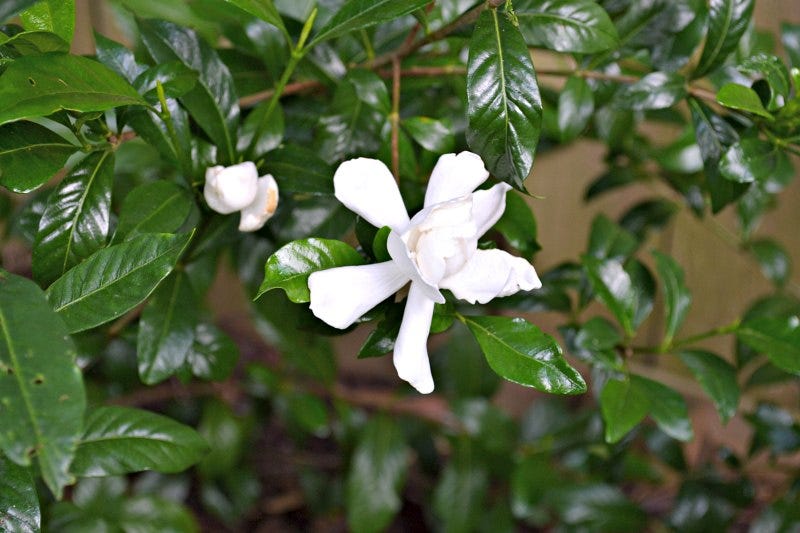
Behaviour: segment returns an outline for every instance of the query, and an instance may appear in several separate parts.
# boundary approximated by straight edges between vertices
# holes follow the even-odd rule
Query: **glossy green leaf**
[[[191,194],[185,189],[172,182],[161,180],[145,183],[135,188],[125,197],[120,212],[117,227],[112,240],[114,244],[130,240],[144,233],[171,233],[177,231],[183,224],[194,206],[194,201]]]
[[[271,152],[265,163],[265,168],[276,180],[282,193],[289,192],[330,195],[333,195],[333,169],[312,150],[296,144],[287,144]]]
[[[729,180],[741,183],[757,182],[764,182],[780,174],[782,168],[791,167],[786,154],[771,143],[757,138],[746,138],[732,145],[725,153],[720,162],[720,173]]]
[[[139,325],[137,347],[137,353],[139,377],[145,384],[152,385],[164,380],[183,366],[193,342],[197,318],[197,299],[186,274],[179,272],[172,275],[161,283],[143,310]]]
[[[664,293],[664,303],[666,310],[665,331],[662,345],[669,345],[683,322],[689,309],[692,300],[691,295],[684,281],[684,272],[678,263],[671,256],[655,251],[653,253]]]
[[[9,533],[35,533],[41,530],[41,513],[34,480],[29,469],[18,465],[0,453],[0,530]]]
[[[0,270],[0,382],[0,448],[7,457],[19,465],[28,465],[34,457],[44,480],[57,499],[61,497],[63,487],[75,480],[68,471],[81,430],[86,400],[81,371],[75,363],[76,350],[63,322],[51,309],[40,288],[30,280]]]
[[[548,487],[548,499],[552,501],[559,514],[559,522],[568,531],[608,531],[633,533],[646,530],[649,522],[649,516],[643,509],[629,499],[620,487],[598,482],[578,483],[574,484],[567,482]]]
[[[592,287],[598,296],[614,315],[629,337],[634,335],[638,327],[651,310],[654,290],[654,283],[646,268],[639,261],[632,261],[624,267],[619,260],[609,259],[603,261],[587,255],[582,258]]]
[[[637,250],[639,244],[634,236],[603,214],[600,214],[593,220],[591,225],[587,253],[599,259],[614,259],[625,260]]]
[[[115,41],[108,38],[99,33],[95,32],[94,37],[96,45],[96,54],[99,61],[131,83],[146,69],[137,63],[132,50]]]
[[[153,103],[159,102],[157,85],[161,83],[166,98],[176,98],[184,95],[192,89],[197,82],[198,74],[180,61],[171,61],[156,65],[144,71],[134,80],[133,84],[140,93]]]
[[[402,125],[416,142],[425,149],[438,154],[454,152],[456,143],[453,131],[453,127],[448,121],[419,116],[421,117],[411,117],[402,121]]]
[[[205,323],[198,323],[195,329],[193,344],[187,355],[187,364],[191,370],[193,375],[201,379],[212,381],[221,381],[228,378],[235,367],[239,357],[239,350],[235,342],[226,334],[211,324]]]
[[[198,466],[199,473],[205,478],[221,478],[237,466],[250,443],[248,439],[248,420],[235,414],[228,405],[215,399],[204,404],[202,417],[198,430],[201,435],[208,443],[210,447],[209,452]]]
[[[199,461],[209,447],[196,431],[167,417],[143,410],[115,406],[96,408],[88,414],[83,432],[70,470],[73,474],[83,477],[103,477],[150,470],[167,473],[179,472]]]
[[[93,152],[77,165],[48,198],[47,205],[41,218],[33,249],[32,268],[35,278],[47,286],[68,270],[104,246],[109,232],[114,163],[113,151]]]
[[[754,317],[743,322],[736,332],[739,340],[756,350],[764,354],[777,366],[791,373],[800,374],[800,318],[796,315],[781,317]]]
[[[133,308],[149,296],[160,282],[169,274],[191,238],[191,234],[145,234],[126,242],[100,250],[69,271],[49,287],[46,294],[51,305],[60,315],[71,333],[86,330],[114,319]]]
[[[619,371],[622,366],[621,359],[617,353],[618,347],[623,339],[616,327],[603,317],[593,317],[578,328],[563,327],[559,329],[564,336],[568,348],[575,356],[588,363]]]
[[[651,230],[656,230],[664,228],[671,219],[679,210],[679,206],[671,201],[659,198],[657,199],[646,200],[636,204],[624,213],[619,220],[620,226],[635,236],[638,241],[643,242]]]
[[[232,163],[236,161],[236,130],[239,119],[239,110],[238,99],[231,74],[228,68],[220,59],[216,51],[192,30],[178,26],[170,22],[140,19],[138,23],[143,42],[152,56],[159,64],[177,60],[198,73],[198,81],[193,89],[181,97],[181,102],[204,131],[217,145],[225,162]]]
[[[791,257],[785,248],[772,239],[760,239],[749,243],[748,248],[756,258],[763,273],[767,278],[779,287],[783,287],[790,277],[791,271]]]
[[[243,152],[251,145],[253,137],[259,129],[268,111],[270,115],[265,126],[261,130],[259,139],[255,146],[254,153],[259,156],[274,150],[280,146],[283,139],[285,130],[284,115],[281,106],[277,105],[270,111],[270,100],[265,100],[249,113],[241,128],[237,144],[237,149]]]
[[[786,22],[782,22],[781,27],[781,41],[791,61],[791,65],[800,69],[800,24],[793,24]]]
[[[269,257],[265,265],[265,278],[255,298],[270,290],[278,288],[285,290],[290,300],[296,303],[308,302],[310,298],[309,291],[307,284],[308,276],[313,272],[335,267],[363,264],[363,259],[359,253],[348,245],[340,241],[325,239],[310,238],[292,242],[282,247]]]
[[[506,208],[501,217],[495,224],[493,228],[502,234],[509,244],[521,252],[523,256],[529,258],[541,248],[537,240],[537,224],[531,209],[523,197],[515,192],[509,191],[506,195]]]
[[[393,350],[397,336],[399,332],[405,306],[394,304],[387,308],[384,318],[380,320],[375,328],[369,335],[359,350],[358,355],[359,359],[363,358],[378,357],[387,354]]]
[[[762,53],[758,53],[748,58],[737,67],[741,72],[766,79],[773,94],[788,98],[791,88],[790,74],[788,70],[781,59],[773,55]]]
[[[0,23],[5,22],[14,15],[23,10],[36,3],[37,0],[6,0],[0,4]]]
[[[575,139],[586,127],[594,111],[594,95],[586,80],[577,76],[570,76],[559,95],[558,102],[558,124],[562,142],[566,142]]]
[[[464,437],[456,442],[450,460],[439,476],[433,495],[432,507],[442,524],[441,530],[446,532],[463,533],[470,532],[486,513],[486,502],[490,479],[484,456],[473,441]]]
[[[41,0],[20,14],[20,17],[26,30],[38,30],[52,32],[56,34],[68,43],[72,42],[75,26],[75,0]]]
[[[634,381],[629,378],[622,380],[612,379],[606,382],[601,392],[599,400],[602,416],[605,423],[605,441],[611,443],[618,442],[630,431],[645,418],[649,410],[649,400],[646,391],[641,390]]]
[[[0,125],[22,119],[46,116],[63,109],[81,112],[101,111],[125,105],[142,105],[146,103],[135,90],[115,73],[100,63],[84,57],[57,53],[23,56],[11,63],[0,78]]]
[[[400,495],[408,471],[409,451],[399,426],[393,420],[383,417],[375,417],[363,430],[351,459],[346,484],[347,518],[349,527],[356,532],[374,532],[383,531],[390,523],[400,509],[402,502]]]
[[[685,401],[678,392],[658,382],[639,376],[631,376],[631,380],[648,396],[650,403],[650,415],[661,430],[673,438],[682,441],[690,441],[694,436]]]
[[[700,77],[712,71],[722,64],[730,53],[734,51],[750,23],[754,4],[753,0],[710,0],[709,7],[709,18],[707,34],[703,50],[694,72],[694,77]]]
[[[653,72],[643,77],[635,83],[623,87],[615,94],[613,102],[617,107],[635,110],[662,109],[671,107],[681,101],[687,95],[686,81],[682,76],[676,73]]]
[[[519,25],[526,42],[531,45],[545,47],[559,52],[594,53],[614,48],[619,45],[619,37],[616,29],[605,10],[592,0],[518,0],[514,5],[514,11],[519,21]]]
[[[47,31],[38,31],[34,30],[19,32],[1,44],[5,47],[11,47],[21,55],[37,55],[49,52],[58,52],[65,53],[69,52],[70,46],[65,40],[54,33]]]
[[[740,392],[735,369],[732,365],[720,357],[710,352],[699,350],[692,350],[679,353],[679,357],[692,373],[714,403],[721,419],[725,423],[735,415],[739,400]]]
[[[389,94],[385,83],[382,78],[375,73],[365,69],[353,69],[347,72],[347,80],[352,85],[359,100],[371,107],[379,111],[384,115],[388,115],[391,111],[391,106]]]
[[[499,375],[510,381],[547,392],[559,394],[578,394],[586,391],[586,385],[581,375],[563,359],[561,349],[555,340],[535,326],[520,318],[493,316],[466,317],[466,324],[477,340],[491,368]]]
[[[729,108],[748,112],[768,119],[772,119],[772,115],[766,110],[757,93],[752,88],[735,83],[727,83],[720,88],[717,94],[716,99],[719,104]]]
[[[275,7],[272,0],[225,0],[248,13],[274,26],[280,30],[285,34],[287,34],[283,21],[278,11]]]
[[[309,48],[323,41],[354,31],[399,18],[425,6],[429,0],[347,0],[319,30],[307,46]]]
[[[481,13],[470,40],[467,79],[467,106],[468,126],[466,134],[467,141],[472,150],[479,154],[492,174],[520,189],[531,170],[540,134],[542,118],[542,105],[535,73],[528,49],[517,26],[509,19],[509,14],[490,9]]]
[[[59,170],[63,167],[67,160],[78,148],[49,129],[31,122],[22,121],[0,126],[0,184],[13,192],[22,193],[30,192],[48,181]]]

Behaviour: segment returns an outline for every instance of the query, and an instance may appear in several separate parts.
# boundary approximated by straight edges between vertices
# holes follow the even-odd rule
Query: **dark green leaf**
[[[184,470],[201,459],[208,447],[204,440],[191,428],[160,415],[143,410],[121,407],[100,407],[89,413],[70,472],[83,477],[103,477],[149,470],[167,473],[178,472]]]
[[[571,76],[560,93],[558,101],[558,124],[562,142],[569,141],[577,137],[586,127],[594,111],[594,94],[585,79],[577,76]]]
[[[441,473],[433,495],[433,510],[442,522],[441,530],[450,533],[465,533],[471,531],[485,513],[487,493],[489,486],[489,475],[484,456],[471,439],[463,438],[457,442],[450,461]]]
[[[748,58],[737,67],[741,71],[750,75],[762,77],[767,80],[772,93],[785,98],[789,96],[791,88],[790,74],[782,60],[776,56],[763,53],[759,53]]]
[[[0,78],[0,125],[22,119],[46,116],[63,109],[81,112],[101,111],[125,105],[142,105],[146,103],[138,93],[115,73],[100,63],[84,57],[55,53],[20,57],[10,64]]]
[[[437,391],[449,398],[460,398],[491,397],[502,384],[502,380],[496,373],[492,372],[476,341],[470,331],[460,323],[456,323],[444,343],[435,350],[431,359],[432,371]]]
[[[543,1],[531,0],[518,0],[514,5],[514,11],[519,21],[520,28],[527,43],[536,46],[541,46],[561,52],[594,53],[617,47],[620,42],[616,29],[605,10],[592,0],[547,0]]]
[[[720,162],[720,173],[729,180],[741,183],[747,183],[755,181],[764,182],[773,176],[779,175],[784,167],[792,167],[785,153],[770,143],[756,138],[746,138],[732,145],[726,152]]]
[[[347,0],[324,25],[317,33],[308,45],[309,48],[323,41],[354,31],[399,18],[425,6],[430,0]]]
[[[219,478],[224,476],[238,465],[248,444],[248,419],[235,415],[228,405],[218,400],[214,399],[204,406],[202,418],[198,430],[201,435],[208,443],[210,448],[209,452],[198,466],[198,470],[204,478]]]
[[[172,182],[161,180],[143,184],[135,188],[126,196],[121,208],[117,227],[112,240],[114,244],[130,240],[144,233],[171,233],[177,231],[186,220],[194,204],[193,198],[188,191]]]
[[[692,350],[679,353],[681,359],[713,401],[721,419],[725,423],[735,415],[739,399],[740,392],[735,369],[732,365],[720,357],[710,352],[699,350]]]
[[[350,528],[357,532],[375,532],[382,531],[389,525],[401,506],[400,492],[403,487],[408,469],[409,452],[400,429],[396,423],[386,417],[377,417],[367,424],[362,433],[351,460],[349,473],[347,479],[347,517]]]
[[[774,364],[787,371],[796,374],[800,374],[800,319],[796,314],[791,316],[774,318],[757,316],[742,323],[737,331],[737,335],[740,341],[766,355]]]
[[[624,109],[641,110],[669,108],[681,101],[687,95],[686,81],[682,76],[676,73],[653,72],[645,76],[635,83],[623,87],[616,93],[613,101],[616,106]]]
[[[388,92],[385,82],[375,73],[371,71],[363,69],[352,69],[347,74],[347,79],[354,89],[358,99],[367,105],[379,111],[384,115],[388,115],[391,111],[391,106]]]
[[[283,140],[285,128],[283,111],[279,104],[270,110],[271,103],[268,99],[250,112],[240,130],[237,146],[238,150],[245,151],[250,145],[254,136],[265,119],[267,120],[266,126],[262,128],[259,139],[253,153],[259,156],[278,148]],[[267,111],[271,115],[266,119]]]
[[[668,200],[662,199],[655,199],[641,202],[633,206],[620,217],[620,226],[635,236],[639,241],[643,241],[651,229],[662,229],[679,209],[676,204]]]
[[[37,55],[49,52],[60,52],[64,53],[69,52],[70,46],[66,41],[54,33],[47,31],[25,31],[15,35],[1,44],[5,47],[13,47],[20,55]],[[3,37],[0,37],[1,42]]]
[[[602,214],[596,217],[593,221],[590,231],[587,253],[598,259],[613,259],[626,260],[638,247],[638,243],[635,237],[606,216]]]
[[[630,167],[622,167],[612,166],[608,171],[597,178],[588,186],[584,194],[584,199],[588,201],[593,199],[600,195],[631,184],[636,182],[638,178],[635,172]]]
[[[92,153],[77,165],[49,197],[46,208],[40,220],[33,251],[32,268],[35,278],[41,283],[48,285],[58,278],[65,272],[101,248],[106,244],[109,228],[115,154],[111,151]]]
[[[276,27],[283,33],[288,35],[285,28],[282,20],[278,11],[271,0],[225,0],[248,13]]]
[[[523,319],[519,318],[492,316],[475,316],[466,318],[466,323],[480,345],[489,364],[496,373],[508,380],[547,392],[559,394],[578,394],[586,391],[586,385],[580,374],[563,359],[561,349],[554,339]]]
[[[20,17],[26,30],[36,30],[52,32],[58,35],[67,43],[71,43],[73,38],[75,27],[75,0],[43,0],[38,2],[20,14]]]
[[[606,382],[600,395],[600,406],[605,426],[605,441],[611,443],[617,442],[645,418],[649,410],[649,400],[646,392],[637,387],[635,382],[629,378],[624,380],[612,379]]]
[[[19,465],[28,465],[35,456],[44,481],[57,498],[61,497],[63,487],[75,480],[68,471],[82,427],[85,404],[85,395],[81,372],[75,362],[76,349],[62,321],[51,309],[40,288],[29,280],[0,270],[0,399],[0,428],[0,448],[7,457]]]
[[[407,119],[403,120],[402,124],[412,138],[421,146],[427,150],[438,154],[447,153],[454,151],[456,142],[454,137],[452,124],[445,120],[439,120],[427,117],[412,117]]]
[[[501,217],[495,224],[493,228],[502,234],[511,246],[518,250],[528,259],[541,248],[537,240],[537,225],[531,209],[523,197],[516,193],[509,191],[506,195],[506,208]]]
[[[0,530],[9,533],[35,533],[41,530],[41,513],[34,480],[29,470],[16,464],[0,453]]]
[[[229,377],[233,370],[239,357],[239,349],[232,339],[213,325],[205,323],[201,323],[196,326],[194,336],[194,342],[187,356],[187,363],[191,370],[193,375],[199,378],[212,381],[221,381]]]
[[[333,171],[329,165],[319,157],[318,153],[299,145],[287,144],[276,149],[271,152],[265,163],[266,170],[273,175],[279,186],[282,193],[288,192],[333,195]]]
[[[99,61],[131,83],[139,76],[144,69],[144,67],[137,64],[132,50],[106,37],[99,33],[95,32],[94,37],[96,45],[96,54]]]
[[[754,4],[753,0],[710,0],[708,29],[704,47],[700,58],[694,72],[694,77],[700,77],[712,71],[722,64],[730,53],[736,49],[740,39],[750,23]]]
[[[561,484],[551,488],[547,498],[552,501],[560,516],[560,522],[570,531],[607,531],[635,533],[647,529],[648,516],[642,509],[630,501],[618,487],[600,483],[589,483],[577,485]]]
[[[772,119],[772,115],[765,109],[763,104],[757,93],[751,88],[735,83],[727,83],[720,88],[717,94],[716,99],[718,103],[726,107],[747,112],[770,119]]]
[[[278,288],[285,290],[290,300],[296,303],[308,302],[310,297],[307,284],[308,276],[313,272],[335,267],[363,264],[363,259],[359,253],[348,245],[340,241],[312,238],[292,242],[277,250],[267,261],[265,265],[265,277],[256,298],[270,290]]]
[[[218,145],[225,162],[232,163],[236,161],[236,129],[238,125],[239,113],[238,99],[230,71],[213,49],[192,30],[178,26],[170,22],[151,20],[138,20],[142,39],[149,52],[159,64],[177,60],[198,73],[198,81],[194,88],[182,97],[181,101],[206,134]]]
[[[649,312],[652,305],[652,278],[648,282],[645,268],[639,262],[632,262],[626,269],[618,259],[608,259],[603,261],[587,255],[583,259],[593,290],[614,315],[622,326],[627,336],[633,336],[637,328]]]
[[[57,171],[63,167],[67,160],[78,148],[47,128],[31,122],[21,121],[0,127],[0,184],[13,192],[26,193],[37,188],[49,180]]]
[[[51,305],[60,315],[67,325],[68,330],[73,333],[97,326],[124,314],[147,298],[161,281],[169,274],[191,238],[191,234],[145,234],[126,242],[100,250],[69,271],[49,287],[46,294]]]
[[[789,279],[791,272],[791,258],[785,248],[773,240],[769,239],[762,239],[748,243],[748,248],[756,258],[764,275],[779,287],[782,287]]]
[[[172,275],[161,283],[143,310],[139,325],[137,347],[137,353],[139,377],[145,384],[152,385],[164,380],[183,366],[193,342],[197,318],[197,306],[196,297],[186,274],[179,272]]]
[[[142,72],[135,80],[133,84],[141,94],[152,102],[159,102],[157,84],[161,84],[166,98],[176,98],[184,95],[194,87],[197,81],[198,74],[180,61],[171,61],[156,65]]]
[[[792,66],[800,68],[800,24],[792,24],[784,21],[781,25],[781,40],[787,53],[789,56]]]
[[[683,441],[688,441],[692,439],[693,433],[686,404],[682,396],[672,389],[658,382],[639,376],[631,376],[631,379],[649,399],[650,403],[649,411],[651,416],[661,430],[673,438]]]
[[[664,293],[664,303],[666,310],[665,331],[663,345],[669,345],[683,322],[685,318],[692,301],[691,295],[684,282],[684,273],[679,264],[670,256],[654,251],[653,255],[655,259],[657,271],[661,280]]]
[[[6,0],[0,4],[0,23],[4,22],[17,13],[36,3],[37,0]]]
[[[389,306],[384,317],[370,334],[358,352],[358,358],[363,358],[378,357],[390,352],[394,349],[394,346],[400,327],[404,309],[402,305],[393,304]]]
[[[467,104],[468,126],[466,134],[469,146],[481,156],[492,174],[520,189],[531,170],[540,133],[542,118],[542,105],[535,73],[528,49],[517,26],[512,23],[508,14],[491,9],[481,13],[470,41],[467,80]]]

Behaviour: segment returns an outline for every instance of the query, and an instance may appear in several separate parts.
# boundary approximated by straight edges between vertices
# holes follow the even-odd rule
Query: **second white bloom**
[[[260,229],[275,212],[278,202],[278,186],[273,177],[268,174],[259,178],[255,164],[251,162],[244,162],[230,167],[216,166],[207,169],[205,177],[204,196],[210,208],[221,214],[229,214],[240,210],[240,217],[239,231],[250,232]]]

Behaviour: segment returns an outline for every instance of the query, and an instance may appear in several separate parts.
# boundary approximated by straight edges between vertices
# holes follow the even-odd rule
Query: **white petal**
[[[474,222],[477,227],[476,235],[481,236],[489,230],[501,217],[505,209],[506,203],[506,192],[512,188],[508,184],[504,183],[498,183],[489,189],[477,191],[472,195],[473,200],[472,215]]]
[[[541,287],[541,282],[538,277],[533,266],[523,258],[513,256],[504,251],[494,249],[492,250],[478,250],[460,271],[440,281],[440,287],[451,290],[456,297],[474,304],[476,302],[484,304],[496,297],[508,296],[522,290],[526,291]]]
[[[258,174],[255,164],[251,162],[245,162],[228,167],[216,166],[207,169],[205,177],[204,196],[208,204],[213,210],[223,214],[228,214],[240,210],[252,202],[256,196]]]
[[[428,298],[437,303],[445,303],[445,298],[438,289],[435,283],[425,278],[412,258],[405,242],[394,230],[389,235],[387,241],[387,249],[395,264],[409,278],[414,282],[419,285],[418,290],[423,291]]]
[[[257,185],[257,192],[253,202],[241,210],[241,217],[239,226],[239,230],[245,232],[250,232],[258,230],[265,224],[267,220],[273,216],[277,208],[279,196],[278,186],[272,175],[268,175],[258,178]]]
[[[434,385],[429,362],[427,348],[427,341],[433,316],[434,302],[428,298],[417,282],[412,282],[405,308],[400,330],[395,343],[393,361],[399,377],[408,382],[421,393],[427,394],[433,391]]]
[[[465,151],[458,154],[445,154],[440,157],[432,172],[427,189],[424,203],[425,207],[438,203],[457,198],[470,193],[488,178],[489,173],[479,155]]]
[[[373,225],[379,227],[387,226],[396,231],[402,231],[409,222],[408,215],[398,188],[391,173],[384,163],[378,160],[365,158],[356,158],[342,163],[335,172],[334,179],[335,196],[339,201]]]
[[[367,265],[339,267],[312,273],[307,281],[310,292],[310,308],[314,315],[330,325],[340,329],[347,328],[366,312],[398,290],[410,280],[391,260],[386,262]]]

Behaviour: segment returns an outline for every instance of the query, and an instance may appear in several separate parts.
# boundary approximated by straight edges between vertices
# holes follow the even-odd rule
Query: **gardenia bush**
[[[314,530],[575,531],[795,531],[800,525],[796,380],[800,369],[800,299],[791,275],[791,252],[758,228],[794,176],[793,155],[800,154],[800,25],[785,24],[774,40],[753,27],[754,0],[271,0],[113,1],[118,40],[96,33],[93,57],[69,53],[76,25],[74,0],[5,0],[0,9],[0,245],[0,531],[245,531]],[[604,147],[606,170],[585,192],[587,203],[602,195],[625,195],[637,183],[657,184],[617,220],[601,214],[592,221],[584,253],[550,269],[538,265],[536,207],[555,200],[537,196],[535,157],[581,138]],[[685,320],[692,301],[681,264],[649,240],[682,210],[713,225],[757,264],[775,289],[739,311],[737,320],[704,330]],[[721,418],[746,424],[747,453],[720,447],[688,461],[684,445],[695,436],[684,392],[641,371],[643,359],[691,377]],[[342,375],[339,362],[391,355],[398,378]],[[498,405],[500,385],[508,396],[528,387],[544,392],[513,417]],[[748,400],[764,386],[787,392],[772,403]],[[711,353],[699,343],[719,336],[729,339],[725,353]],[[219,305],[236,305],[237,321],[219,321]]]

